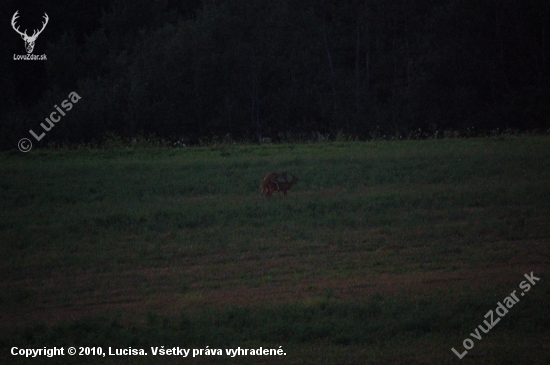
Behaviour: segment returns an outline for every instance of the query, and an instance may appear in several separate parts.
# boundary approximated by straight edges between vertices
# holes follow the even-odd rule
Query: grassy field
[[[484,139],[455,139],[393,142],[356,142],[159,149],[64,150],[0,153],[0,364],[185,364],[189,363],[292,364],[550,364],[550,137],[500,137]],[[10,355],[11,347],[32,348],[79,346],[146,349],[148,356],[69,356],[28,358]],[[151,347],[194,349],[282,348],[286,356],[260,356],[152,356]],[[521,293],[520,284],[530,272],[540,279],[489,332],[477,340],[470,335],[511,292]],[[259,183],[267,172],[287,170],[300,178],[285,199],[277,193],[268,201],[260,198]],[[461,360],[450,350],[465,351],[463,341],[469,337],[475,346]]]

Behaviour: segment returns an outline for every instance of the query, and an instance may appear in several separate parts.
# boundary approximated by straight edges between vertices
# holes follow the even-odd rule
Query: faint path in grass
[[[365,275],[344,275],[340,277],[317,275],[306,278],[294,278],[292,272],[265,279],[266,283],[261,284],[230,278],[216,282],[201,280],[199,276],[189,282],[183,292],[174,288],[174,278],[189,277],[210,269],[215,258],[188,267],[172,266],[161,268],[146,268],[106,274],[84,274],[67,276],[61,273],[46,279],[39,280],[29,278],[10,282],[0,281],[0,291],[23,286],[39,295],[33,298],[31,305],[13,308],[5,312],[0,312],[0,321],[6,328],[17,329],[35,322],[42,322],[49,324],[116,311],[142,313],[150,311],[166,314],[176,314],[183,310],[193,312],[209,306],[218,307],[237,305],[242,306],[262,306],[297,302],[307,304],[329,299],[362,301],[376,294],[409,293],[420,296],[434,290],[446,291],[475,290],[492,287],[502,288],[504,294],[516,289],[523,274],[533,271],[536,275],[549,277],[550,263],[530,258],[531,263],[525,263],[526,257],[519,257],[513,262],[502,264],[464,265],[454,270],[425,271],[419,270],[402,274],[373,272]],[[91,281],[95,282],[97,290],[66,293],[60,298],[60,287],[86,288]],[[267,258],[262,261],[263,268],[282,264],[278,258]],[[148,288],[143,289],[138,282],[147,283]],[[263,270],[258,269],[257,274],[261,276]],[[218,270],[224,270],[223,264]]]

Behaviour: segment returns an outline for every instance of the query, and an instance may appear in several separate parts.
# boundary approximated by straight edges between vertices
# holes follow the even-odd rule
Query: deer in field
[[[270,197],[273,192],[278,191],[282,191],[285,198],[288,190],[292,187],[295,182],[299,181],[297,177],[293,174],[291,174],[292,178],[290,181],[280,182],[276,186],[273,182],[269,182],[266,186],[267,193],[266,194],[266,199]]]
[[[261,183],[260,188],[261,186],[261,196],[265,193],[267,192],[267,185],[271,183],[275,184],[276,190],[279,190],[279,183],[277,179],[280,177],[284,179],[287,183],[288,181],[287,176],[287,172],[284,172],[281,174],[274,172],[273,172],[266,175]]]

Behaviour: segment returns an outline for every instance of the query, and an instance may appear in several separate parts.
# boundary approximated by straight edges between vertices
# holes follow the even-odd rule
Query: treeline
[[[550,0],[363,0],[279,0],[113,1],[76,1],[70,6],[44,1],[30,12],[38,29],[44,11],[49,12],[50,24],[37,41],[34,54],[47,54],[47,61],[12,61],[12,53],[24,54],[23,42],[15,32],[8,30],[0,37],[10,60],[0,65],[3,79],[0,148],[10,149],[32,129],[41,130],[40,125],[73,90],[82,98],[40,143],[78,143],[101,140],[108,135],[127,137],[153,134],[162,138],[195,143],[201,138],[220,136],[257,141],[266,138],[279,140],[310,133],[353,135],[363,139],[378,135],[406,136],[421,131],[516,129],[548,129],[550,125],[550,75],[549,52]],[[11,2],[2,6],[1,24],[8,24],[15,10],[26,11]]]

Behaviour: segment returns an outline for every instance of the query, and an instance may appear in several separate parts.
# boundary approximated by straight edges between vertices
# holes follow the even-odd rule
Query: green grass
[[[137,148],[0,153],[0,318],[6,330],[0,341],[5,362],[24,363],[27,359],[8,356],[11,346],[32,347],[68,345],[138,347],[165,346],[225,348],[242,347],[286,348],[286,358],[197,359],[206,363],[259,363],[263,361],[289,364],[356,363],[389,364],[449,363],[459,361],[449,348],[462,348],[461,341],[483,321],[483,315],[517,287],[527,271],[543,278],[461,362],[510,364],[512,352],[516,363],[547,363],[549,359],[548,275],[550,224],[550,139],[546,137],[501,137],[496,138],[385,142],[347,142],[165,149]],[[260,199],[259,183],[267,172],[287,170],[300,178],[284,200],[277,192],[268,200]],[[160,363],[174,358],[50,358],[34,359],[32,363]]]

